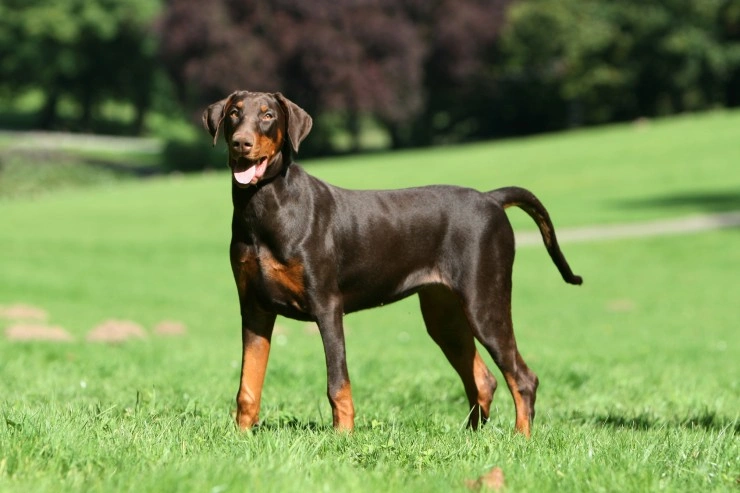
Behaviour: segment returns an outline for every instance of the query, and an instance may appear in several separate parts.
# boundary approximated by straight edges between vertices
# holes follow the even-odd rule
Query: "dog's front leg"
[[[243,349],[240,384],[236,399],[237,405],[237,414],[236,419],[238,427],[242,430],[247,430],[258,423],[261,396],[268,360],[272,333],[276,316],[275,314],[262,311],[254,304],[242,308],[242,335]]]
[[[325,353],[327,369],[327,394],[332,408],[333,420],[333,425],[337,430],[350,431],[354,428],[354,407],[352,398],[350,382],[347,369],[345,343],[343,328],[343,315],[341,306],[335,306],[317,318]]]

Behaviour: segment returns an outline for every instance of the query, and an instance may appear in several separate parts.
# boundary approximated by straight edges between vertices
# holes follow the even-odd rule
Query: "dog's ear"
[[[223,121],[225,114],[225,109],[228,105],[234,93],[225,98],[208,106],[202,115],[202,124],[209,132],[213,138],[213,146],[217,144],[218,131]]]
[[[308,113],[300,107],[285,97],[280,93],[274,93],[274,97],[278,100],[285,114],[287,121],[287,131],[293,152],[297,153],[301,142],[305,139],[312,127],[312,119]]]

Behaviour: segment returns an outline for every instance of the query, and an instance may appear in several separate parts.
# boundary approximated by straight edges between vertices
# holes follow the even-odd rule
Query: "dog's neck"
[[[284,240],[275,236],[286,232],[285,224],[281,224],[280,228],[271,228],[274,218],[276,223],[281,213],[287,209],[298,211],[303,209],[300,204],[306,188],[304,181],[309,179],[307,174],[284,153],[271,164],[277,171],[254,186],[241,188],[232,182],[232,202],[234,207],[232,225],[232,238],[251,243],[271,243],[277,246]],[[295,227],[305,228],[305,224],[295,223]]]

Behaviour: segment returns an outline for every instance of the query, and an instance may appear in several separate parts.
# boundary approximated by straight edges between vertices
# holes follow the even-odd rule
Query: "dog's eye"
[[[239,110],[235,108],[232,108],[229,113],[229,116],[233,118],[237,118],[239,115]]]
[[[262,115],[262,120],[264,120],[266,121],[274,119],[274,113],[273,113],[269,111]]]

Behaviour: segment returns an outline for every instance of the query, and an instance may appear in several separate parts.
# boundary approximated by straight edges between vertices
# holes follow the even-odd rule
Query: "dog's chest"
[[[302,263],[298,260],[291,260],[284,262],[279,261],[268,252],[262,252],[258,257],[258,261],[263,282],[270,292],[275,295],[288,295],[302,300],[304,297],[304,268]]]
[[[242,282],[237,281],[238,289],[257,296],[262,301],[283,312],[279,308],[306,313],[306,304],[304,269],[303,263],[297,259],[282,261],[276,258],[270,251],[265,249],[243,248],[235,252],[234,261],[235,274]]]

